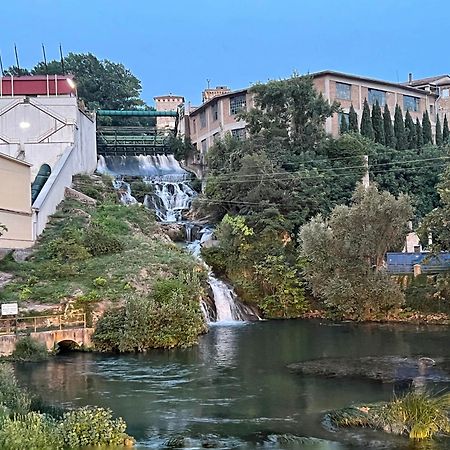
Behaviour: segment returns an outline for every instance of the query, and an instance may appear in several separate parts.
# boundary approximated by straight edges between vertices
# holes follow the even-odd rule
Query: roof
[[[75,77],[74,76],[70,74],[64,75],[60,74],[62,75],[31,75],[17,76],[13,76],[7,75],[0,77],[3,80],[9,80],[12,78],[16,81],[36,81],[47,80],[47,77],[51,79],[53,79],[62,80],[72,79]]]
[[[430,93],[426,92],[422,89],[400,83],[398,83],[376,79],[346,73],[328,70],[327,70],[317,72],[308,74],[314,78],[327,75],[356,80],[385,85],[397,88],[405,89],[415,93],[426,94],[430,95]]]
[[[27,162],[10,156],[3,153],[0,153],[0,158],[6,159],[13,162],[24,165],[30,167],[33,165]]]
[[[449,78],[449,74],[445,74],[437,76],[414,80],[410,82],[401,83],[403,84],[411,86],[415,86],[429,84],[433,84],[437,81],[443,78]]]
[[[163,95],[159,96],[155,96],[154,99],[172,99],[179,98],[184,100],[184,97],[180,95]]]
[[[190,115],[200,112],[205,109],[205,108],[219,99],[229,97],[240,94],[245,93],[250,89],[248,88],[243,88],[245,89],[241,89],[229,92],[215,96],[210,99],[201,105],[197,107],[191,107]],[[192,108],[197,108],[193,111]]]

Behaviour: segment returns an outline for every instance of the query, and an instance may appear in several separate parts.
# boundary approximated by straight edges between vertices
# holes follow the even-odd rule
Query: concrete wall
[[[6,225],[7,229],[0,238],[0,248],[7,248],[26,247],[31,245],[33,240],[32,230],[31,197],[31,191],[30,186],[31,182],[30,169],[29,165],[19,161],[0,155],[0,224]]]

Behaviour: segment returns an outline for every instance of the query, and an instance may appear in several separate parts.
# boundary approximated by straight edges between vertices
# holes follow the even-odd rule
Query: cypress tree
[[[358,117],[356,112],[352,104],[349,111],[349,131],[352,132],[358,133],[359,132],[358,123]]]
[[[449,127],[447,118],[446,113],[444,117],[443,128],[443,144],[446,145],[449,143]]]
[[[416,130],[417,144],[417,148],[419,148],[420,149],[423,145],[423,132],[422,127],[418,118],[416,120]]]
[[[340,125],[339,123],[340,134],[343,134],[348,132],[349,130],[346,118],[344,114],[345,113],[341,113],[340,118]]]
[[[381,109],[377,100],[372,109],[372,124],[374,132],[375,142],[385,145],[385,137],[384,126]]]
[[[412,118],[408,110],[405,117],[405,131],[407,138],[407,143],[408,149],[416,149],[417,147],[417,142],[416,127]]]
[[[371,119],[370,112],[369,103],[368,105],[367,99],[365,99],[361,121],[361,135],[368,138],[372,140],[374,139],[374,132]]]
[[[385,145],[392,148],[395,148],[395,138],[393,129],[392,124],[391,116],[389,108],[387,104],[385,104],[384,109],[383,116],[383,120],[385,135]]]
[[[443,142],[443,135],[440,120],[439,115],[437,115],[436,127],[435,132],[435,137],[436,145],[438,146],[442,146]]]
[[[396,140],[396,149],[403,150],[407,148],[407,142],[406,138],[404,125],[402,111],[399,105],[397,104],[395,109],[394,122],[394,132]]]
[[[432,133],[431,122],[428,113],[429,112],[425,110],[423,114],[422,122],[423,140],[424,145],[425,145],[429,143],[433,143]]]

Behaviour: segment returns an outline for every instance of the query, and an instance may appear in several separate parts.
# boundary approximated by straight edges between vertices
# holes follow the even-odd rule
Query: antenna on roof
[[[17,48],[16,44],[14,44],[14,48],[16,61],[16,66],[18,70],[18,75],[20,75],[20,66],[19,61]]]
[[[210,87],[210,82],[211,80],[210,79],[206,79],[207,83],[207,89],[211,88]]]
[[[1,54],[0,52],[0,65],[1,75],[4,76],[4,71],[2,59]]]
[[[61,64],[63,75],[65,75],[65,70],[63,54],[62,47],[61,43],[59,44],[60,56]]]
[[[45,49],[43,42],[42,45],[43,59],[46,73],[48,76],[48,68]]]

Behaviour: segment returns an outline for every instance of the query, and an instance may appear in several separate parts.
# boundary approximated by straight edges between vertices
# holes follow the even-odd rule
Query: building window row
[[[337,99],[346,100],[351,100],[351,85],[346,83],[344,83],[336,82],[336,97]]]
[[[231,130],[231,133],[232,137],[238,140],[244,140],[246,137],[246,132],[245,128],[238,128],[240,129],[235,129]]]
[[[375,105],[378,101],[378,103],[380,107],[384,107],[386,103],[386,92],[384,91],[379,90],[375,89],[368,89],[368,100],[370,105]]]
[[[420,100],[419,98],[405,95],[403,97],[403,102],[404,110],[407,111],[411,111],[416,112],[420,111]]]
[[[214,121],[218,120],[218,102],[215,102],[211,107],[211,111],[212,121]]]
[[[206,126],[206,115],[205,111],[202,111],[200,114],[200,126],[201,128],[205,128]]]
[[[244,94],[240,94],[242,95],[238,95],[231,97],[230,98],[230,115],[235,115],[241,111],[246,110],[246,95]]]

